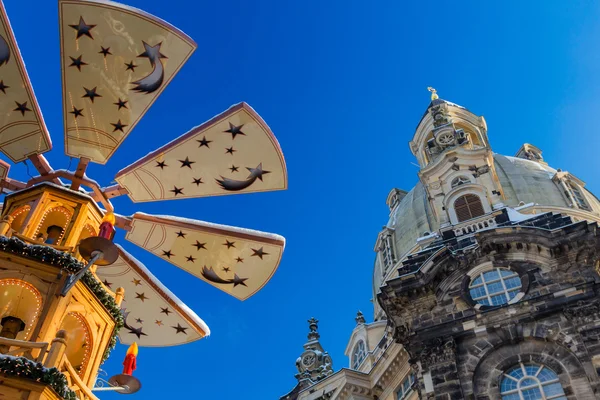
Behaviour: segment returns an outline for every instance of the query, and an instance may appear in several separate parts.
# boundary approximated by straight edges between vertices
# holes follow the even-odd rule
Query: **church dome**
[[[420,182],[409,192],[393,189],[387,201],[391,211],[389,221],[380,233],[375,246],[376,256],[373,277],[373,291],[375,296],[386,281],[398,276],[398,264],[409,255],[418,251],[438,237],[441,228],[463,224],[464,219],[459,223],[450,217],[439,215],[448,213],[449,203],[438,204],[434,198],[449,196],[461,182],[455,183],[457,179],[470,179],[465,186],[480,186],[483,202],[489,198],[490,204],[485,206],[480,215],[505,207],[516,208],[522,213],[559,212],[570,216],[575,220],[597,220],[600,212],[600,201],[584,187],[584,183],[569,173],[548,166],[541,156],[541,151],[534,146],[525,143],[515,157],[492,153],[487,142],[487,127],[483,124],[474,127],[481,131],[481,147],[474,146],[466,152],[460,144],[452,148],[441,149],[436,158],[428,157],[428,164],[421,162]],[[482,173],[492,176],[489,183],[479,182],[477,177],[473,178],[480,170],[472,170],[470,166],[472,154],[481,154],[482,160],[487,158],[488,168]],[[432,106],[443,104],[451,109],[465,109],[452,103],[436,99],[430,105],[419,125],[428,124],[432,126]],[[425,187],[422,182],[427,182],[427,174],[449,162],[455,165],[454,171],[440,173]],[[375,319],[383,315],[376,301]],[[459,167],[460,157],[469,159]],[[448,124],[435,129],[448,129]],[[432,187],[438,190],[435,194]]]

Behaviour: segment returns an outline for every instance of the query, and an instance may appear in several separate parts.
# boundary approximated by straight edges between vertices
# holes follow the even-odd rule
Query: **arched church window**
[[[516,272],[502,268],[495,268],[495,269],[480,273],[469,285],[469,290],[472,300],[482,305],[491,306],[506,304],[513,300],[522,287],[520,277]]]
[[[390,270],[394,266],[396,261],[396,257],[393,244],[393,237],[391,232],[385,232],[380,238],[380,244],[379,251],[381,255],[381,259],[384,269],[384,273]]]
[[[458,222],[462,222],[485,214],[485,212],[481,201],[479,197],[473,194],[467,194],[458,198],[454,203],[454,207],[458,221]]]
[[[464,176],[460,176],[455,178],[454,178],[451,183],[451,187],[454,188],[459,186],[465,184],[471,183],[471,180],[468,178]]]
[[[552,399],[557,400],[566,400],[567,398],[555,372],[546,366],[540,364],[526,363],[528,364],[520,363],[507,371],[502,378],[500,387],[502,400],[548,400]]]
[[[573,198],[578,208],[588,211],[592,211],[591,210],[579,186],[572,182],[568,182],[568,186],[571,192]]]
[[[365,359],[367,354],[366,349],[366,347],[364,341],[360,340],[355,346],[352,355],[352,369],[358,369],[358,368],[364,360]]]

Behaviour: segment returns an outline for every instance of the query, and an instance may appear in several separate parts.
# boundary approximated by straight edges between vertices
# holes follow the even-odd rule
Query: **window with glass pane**
[[[503,374],[500,385],[502,400],[566,400],[567,398],[559,381],[557,374],[546,366],[539,364],[527,364],[521,363],[513,367]]]
[[[362,362],[366,357],[366,347],[364,341],[360,340],[356,345],[353,352],[352,361],[352,368],[354,369],[358,369],[358,368]]]
[[[492,306],[505,304],[509,302],[514,298],[521,288],[521,281],[519,276],[516,272],[502,268],[496,268],[481,273],[472,280],[469,286],[469,291],[472,299],[479,304]]]
[[[402,383],[400,387],[396,392],[397,396],[397,400],[400,400],[404,398],[411,392],[413,383],[415,379],[414,374],[411,374],[405,378]]]
[[[382,246],[381,251],[384,268],[385,271],[388,271],[395,263],[395,257],[393,249],[392,240],[392,235],[387,235],[382,241]]]
[[[481,201],[479,197],[475,195],[471,194],[467,194],[458,198],[454,203],[454,207],[458,221],[459,222],[465,221],[485,214],[485,212]]]
[[[570,184],[568,184],[575,202],[578,208],[589,211],[591,211],[580,188],[575,184],[571,182],[568,183]]]

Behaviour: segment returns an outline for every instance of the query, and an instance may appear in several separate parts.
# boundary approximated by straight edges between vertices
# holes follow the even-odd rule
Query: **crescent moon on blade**
[[[212,267],[208,268],[204,266],[201,273],[204,278],[209,281],[214,283],[223,284],[231,284],[235,287],[239,285],[247,286],[244,282],[249,278],[241,278],[235,273],[233,279],[223,279],[214,271]]]
[[[247,168],[250,172],[249,176],[246,180],[242,181],[238,180],[234,180],[227,178],[221,177],[221,179],[216,179],[217,183],[225,190],[230,191],[239,191],[249,187],[258,179],[262,181],[262,176],[271,172],[262,170],[262,162],[255,168]]]
[[[161,59],[167,57],[160,53],[160,49],[162,42],[154,46],[151,46],[144,42],[143,43],[145,51],[138,56],[148,58],[153,69],[151,73],[137,81],[132,82],[135,86],[131,90],[142,92],[147,94],[155,91],[162,85],[164,78],[164,68]]]
[[[0,66],[1,66],[8,62],[10,58],[10,48],[4,37],[0,34]]]

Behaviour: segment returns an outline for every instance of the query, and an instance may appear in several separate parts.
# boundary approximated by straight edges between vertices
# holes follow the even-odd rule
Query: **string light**
[[[31,208],[29,205],[27,205],[20,207],[11,215],[14,219],[12,223],[11,228],[15,230],[15,231],[21,228],[20,226],[17,226],[16,222],[19,216],[25,213],[30,213],[28,212],[32,209]]]
[[[31,321],[24,321],[26,324],[26,329],[24,335],[25,340],[27,340],[32,329],[36,322],[41,309],[42,301],[42,296],[36,288],[30,284],[21,280],[13,279],[5,279],[0,281],[0,286],[16,286],[20,287],[22,292],[23,288],[28,291],[32,294],[36,301],[35,310],[31,317]],[[4,310],[5,314],[7,310],[7,305]],[[21,294],[19,297],[22,297],[22,293]]]
[[[79,314],[80,313],[71,312],[67,315],[76,319],[83,328],[84,334],[84,354],[83,359],[81,365],[80,371],[78,371],[79,375],[82,376],[87,366],[90,356],[91,348],[90,339],[90,335],[87,323],[84,317]]]
[[[57,238],[56,243],[59,243],[62,239],[66,231],[66,227],[70,221],[71,217],[71,213],[63,207],[59,206],[60,207],[54,207],[47,210],[42,217],[39,224],[34,236],[35,238],[40,232],[40,230],[44,223],[48,215],[53,212],[58,212],[62,213],[65,217],[65,221],[62,227],[61,235]]]

